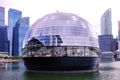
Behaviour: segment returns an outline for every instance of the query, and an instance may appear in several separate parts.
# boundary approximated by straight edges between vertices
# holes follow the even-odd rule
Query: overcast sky
[[[91,24],[98,34],[100,34],[100,19],[105,10],[108,10],[106,9],[111,8],[112,10],[112,29],[114,37],[118,36],[117,35],[118,27],[118,20],[120,20],[120,1],[118,0],[0,0],[0,6],[5,7],[6,11],[6,16],[5,16],[7,20],[8,10],[10,8],[16,9],[22,11],[22,15],[23,17],[28,16],[30,17],[30,25],[32,24],[38,19],[47,14],[56,12],[58,10],[61,12],[65,12],[77,14],[78,15],[85,19]],[[6,19],[6,23],[7,25],[7,21]]]

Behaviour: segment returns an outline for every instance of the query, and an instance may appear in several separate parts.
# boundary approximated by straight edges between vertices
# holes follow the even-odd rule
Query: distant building
[[[120,21],[118,21],[118,41],[120,41]],[[119,49],[120,49],[120,48],[119,47]]]
[[[119,39],[115,38],[113,40],[113,52],[115,52],[118,48],[118,40]]]
[[[113,51],[113,36],[111,35],[100,35],[99,38],[99,44],[101,52],[109,51]]]
[[[9,54],[11,57],[13,50],[12,52],[12,48],[13,44],[12,46],[13,42],[12,44],[13,38],[13,28],[14,28],[16,23],[22,16],[22,12],[14,9],[9,9],[8,14],[8,38],[10,45],[10,49],[9,47],[10,51],[9,49]]]
[[[8,52],[8,47],[9,45],[7,35],[7,28],[1,26],[0,29],[0,52]]]
[[[8,54],[8,48],[9,46],[7,34],[7,29],[5,25],[5,8],[4,7],[0,7],[0,52],[7,52]]]
[[[111,14],[111,8],[110,8],[108,9],[104,12],[104,13],[101,18],[101,35],[112,35],[112,27]]]
[[[116,55],[115,56],[116,60],[120,60],[120,21],[118,21],[118,50],[116,51]]]
[[[0,7],[0,26],[5,26],[5,8],[4,7]]]
[[[112,32],[112,28],[111,13],[111,8],[108,8],[103,14],[101,18],[101,35],[99,37],[99,43],[101,54],[101,60],[106,61],[114,61],[114,54],[116,47],[116,42],[113,38]]]
[[[120,21],[118,21],[118,48],[120,51]]]
[[[9,57],[8,54],[8,52],[0,52],[0,58],[3,57]]]
[[[29,25],[29,17],[26,17],[19,19],[16,23],[15,27],[13,29],[13,45],[12,52],[13,50],[12,55],[15,56],[22,56],[22,50],[21,52],[22,48],[23,40],[25,36],[27,29],[28,31]]]
[[[99,45],[101,53],[101,62],[108,61],[109,62],[110,61],[114,61],[114,55],[115,43],[113,42],[115,42],[112,35],[100,35],[99,38]]]

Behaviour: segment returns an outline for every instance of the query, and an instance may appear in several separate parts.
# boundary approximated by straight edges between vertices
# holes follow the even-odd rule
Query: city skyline
[[[22,56],[22,50],[21,52],[22,48],[22,44],[27,30],[28,30],[29,26],[29,17],[22,17],[22,11],[11,8],[9,8],[8,13],[8,26],[5,25],[5,12],[6,14],[5,9],[5,7],[1,7],[0,5],[0,35],[1,33],[0,38],[0,53],[1,51],[4,52],[8,52],[8,55],[11,56]]]
[[[112,29],[114,31],[112,31],[115,38],[118,34],[118,22],[120,19],[120,12],[118,10],[119,4],[118,0],[116,1],[110,0],[112,1],[107,0],[103,1],[97,0],[90,0],[92,1],[84,0],[85,1],[80,0],[78,1],[72,0],[68,2],[67,0],[66,1],[64,0],[50,0],[52,1],[46,0],[42,1],[42,0],[37,1],[31,0],[32,1],[26,0],[22,0],[18,1],[14,0],[0,0],[0,6],[5,7],[5,8],[7,12],[9,8],[11,8],[19,10],[23,12],[23,17],[26,16],[30,16],[30,25],[32,24],[38,19],[43,16],[47,14],[56,12],[57,10],[61,12],[65,12],[72,13],[76,14],[87,20],[93,27],[98,32],[96,33],[100,34],[100,19],[104,12],[109,8],[113,9],[112,10]],[[4,24],[7,24],[7,20],[6,23]],[[6,17],[7,19],[7,14]]]

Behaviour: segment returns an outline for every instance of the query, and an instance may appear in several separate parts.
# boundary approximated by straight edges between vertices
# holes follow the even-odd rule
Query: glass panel
[[[43,44],[44,45],[39,47],[42,49],[38,50],[38,54],[45,54],[49,53],[49,55],[58,54],[59,54],[59,57],[63,52],[62,57],[66,52],[68,56],[89,56],[94,55],[95,57],[96,51],[96,50],[91,51],[89,48],[90,47],[98,48],[98,41],[96,33],[95,33],[91,27],[91,25],[86,21],[80,17],[76,15],[72,14],[64,13],[58,13],[60,14],[54,13],[56,14],[50,14],[45,16],[34,23],[30,28],[26,34],[25,41],[24,39],[23,45],[23,49],[24,47],[25,49],[29,42],[33,37]],[[31,54],[34,52],[27,52],[27,54]],[[28,51],[24,49],[23,52]],[[35,53],[37,53],[36,51]]]

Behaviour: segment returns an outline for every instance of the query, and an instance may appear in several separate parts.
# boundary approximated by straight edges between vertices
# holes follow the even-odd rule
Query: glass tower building
[[[99,37],[99,44],[101,52],[109,51],[113,51],[113,46],[114,48],[113,43],[113,36],[111,35],[102,35],[100,36]]]
[[[111,14],[111,8],[110,8],[108,9],[104,12],[104,13],[101,18],[101,35],[112,35],[112,27]]]
[[[8,43],[7,32],[7,28],[3,27],[0,27],[0,52],[8,52]]]
[[[5,8],[4,7],[0,7],[0,26],[5,26]]]
[[[13,29],[13,45],[12,52],[13,50],[12,55],[15,56],[22,56],[22,51],[21,53],[22,48],[23,40],[25,36],[27,29],[28,31],[29,25],[29,17],[26,17],[19,19],[16,24],[14,28]]]
[[[118,41],[120,41],[120,21],[118,21]]]
[[[0,6],[0,52],[8,52],[8,40],[7,33],[7,29],[5,25],[5,8]]]
[[[13,44],[12,45],[13,37],[13,28],[14,28],[16,23],[22,16],[22,12],[14,9],[9,9],[8,14],[8,38],[10,45],[9,43],[10,47],[9,50],[10,48],[9,53],[10,57],[11,56],[13,51],[12,52],[12,48]]]

